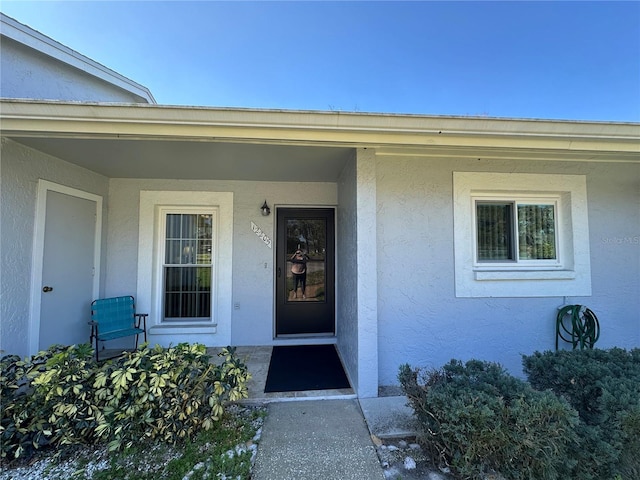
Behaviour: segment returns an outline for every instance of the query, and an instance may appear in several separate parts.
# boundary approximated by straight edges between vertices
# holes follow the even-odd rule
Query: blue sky
[[[160,104],[290,109],[616,121],[640,121],[640,2],[367,2],[65,1],[2,0],[0,11],[149,88]]]

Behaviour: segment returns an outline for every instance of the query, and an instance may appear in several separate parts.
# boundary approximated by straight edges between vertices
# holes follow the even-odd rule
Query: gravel
[[[437,467],[425,453],[419,444],[415,443],[413,438],[380,439],[372,435],[372,440],[375,446],[387,480],[456,480],[460,478],[453,475],[448,467]],[[498,473],[484,475],[483,480],[507,480]]]
[[[18,462],[7,466],[5,461],[0,466],[0,480],[50,480],[91,479],[94,473],[108,469],[110,465],[110,457],[106,445],[68,446],[62,449],[38,452],[27,461]],[[182,453],[179,447],[157,443],[144,455],[136,455],[131,464],[124,466],[129,470],[146,473],[156,471],[161,468],[174,458],[178,458]],[[261,435],[263,418],[254,420],[257,433],[248,444],[239,445],[234,449],[225,453],[231,458],[248,450],[252,452],[252,466],[255,459],[259,442]],[[189,480],[194,471],[208,468],[206,461],[195,465],[192,470],[184,476],[183,480]],[[240,415],[244,411],[250,411],[241,407],[231,406]],[[211,445],[205,444],[202,448],[206,451]]]

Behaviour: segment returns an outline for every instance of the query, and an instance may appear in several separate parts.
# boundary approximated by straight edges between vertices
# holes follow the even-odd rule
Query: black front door
[[[276,335],[315,334],[335,334],[335,239],[334,210],[323,208],[278,208],[277,213],[276,263]]]

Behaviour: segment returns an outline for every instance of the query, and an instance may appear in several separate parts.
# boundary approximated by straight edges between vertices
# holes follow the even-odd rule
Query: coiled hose
[[[565,341],[571,343],[575,350],[578,346],[581,350],[587,348],[592,349],[599,337],[600,333],[600,328],[598,320],[595,314],[588,308],[582,305],[568,305],[560,309],[557,316],[556,329],[556,350],[558,350],[558,341],[560,337]],[[563,336],[563,332],[569,335],[569,339]],[[570,329],[569,324],[568,319],[570,319]]]

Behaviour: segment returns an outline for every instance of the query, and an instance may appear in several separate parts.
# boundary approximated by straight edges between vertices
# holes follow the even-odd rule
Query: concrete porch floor
[[[313,390],[294,392],[275,392],[265,393],[264,390],[270,362],[272,350],[272,346],[238,346],[236,349],[236,356],[246,364],[252,377],[248,384],[248,389],[249,397],[242,403],[265,403],[277,401],[305,400],[318,399],[344,399],[357,398],[353,388],[343,389],[319,390]],[[207,353],[213,356],[217,356],[220,348],[208,348]]]

